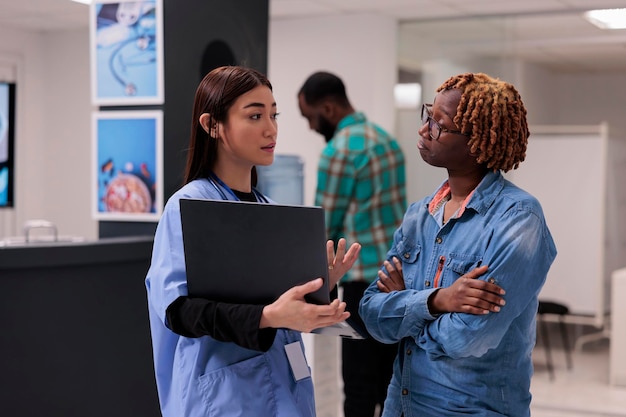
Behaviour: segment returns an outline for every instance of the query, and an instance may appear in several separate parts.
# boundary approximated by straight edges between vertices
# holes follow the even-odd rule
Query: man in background
[[[323,136],[327,143],[319,161],[315,204],[325,208],[327,237],[335,241],[342,237],[361,244],[361,254],[351,270],[341,281],[343,298],[352,317],[362,323],[358,313],[358,306],[363,293],[370,283],[377,279],[377,273],[393,241],[393,233],[400,224],[406,207],[405,172],[405,160],[400,147],[391,135],[367,119],[364,113],[355,111],[348,99],[343,81],[335,75],[327,72],[316,72],[307,79],[299,91],[298,98],[301,113],[308,121],[310,128]],[[377,404],[382,408],[397,352],[397,345],[385,345],[371,338],[361,340],[342,339],[342,370],[345,396],[344,407],[344,417],[373,417]]]

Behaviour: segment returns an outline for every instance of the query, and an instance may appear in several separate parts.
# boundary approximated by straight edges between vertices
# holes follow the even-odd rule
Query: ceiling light
[[[87,5],[91,4],[92,0],[70,0],[78,3],[87,4]]]
[[[602,29],[626,29],[626,9],[622,8],[623,9],[615,9],[593,10],[585,12],[584,15],[587,20],[596,26]]]

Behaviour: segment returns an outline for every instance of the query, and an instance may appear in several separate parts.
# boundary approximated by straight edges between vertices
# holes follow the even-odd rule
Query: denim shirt
[[[313,384],[310,376],[295,382],[284,346],[294,342],[302,343],[301,334],[294,330],[278,329],[273,345],[266,353],[243,348],[233,343],[221,342],[208,336],[189,338],[173,333],[166,326],[166,309],[177,297],[188,295],[185,268],[179,202],[180,198],[233,199],[237,198],[218,183],[203,179],[190,182],[174,194],[168,201],[156,230],[151,265],[146,278],[146,283],[156,382],[163,417],[253,416],[302,417],[315,417]]]
[[[441,220],[441,210],[431,213],[427,207],[435,194],[411,205],[405,214],[402,225],[395,232],[393,245],[387,255],[388,261],[394,256],[401,260],[406,290],[382,294],[374,282],[369,286],[360,304],[360,313],[369,331],[376,339],[386,343],[401,342],[384,408],[384,417],[464,416],[468,415],[525,417],[530,416],[530,382],[533,371],[531,353],[535,342],[538,296],[556,254],[556,248],[537,200],[505,179],[500,172],[491,172],[486,175],[470,197],[463,213],[443,224]],[[429,313],[427,301],[436,287],[447,287],[464,274],[481,265],[488,265],[490,269],[480,279],[493,281],[506,291],[505,303],[500,312],[481,315],[461,313],[446,313],[436,317]]]

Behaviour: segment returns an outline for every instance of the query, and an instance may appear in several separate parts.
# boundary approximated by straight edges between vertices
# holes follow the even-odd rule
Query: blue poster
[[[113,3],[101,2],[92,4],[92,72],[94,87],[94,102],[98,104],[158,104],[163,102],[162,85],[162,61],[161,10],[156,0],[129,2],[125,1]]]
[[[95,164],[97,186],[96,201],[96,217],[101,219],[124,220],[156,220],[161,210],[161,192],[160,145],[161,112],[99,112],[95,121],[97,138]]]

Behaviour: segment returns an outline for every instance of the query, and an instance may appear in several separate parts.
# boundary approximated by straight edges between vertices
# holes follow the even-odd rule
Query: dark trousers
[[[379,404],[382,409],[393,370],[393,362],[397,354],[398,344],[389,345],[380,343],[371,337],[363,340],[342,339],[342,370],[344,386],[344,417],[373,417],[376,405]],[[351,317],[363,323],[358,313],[359,303],[368,284],[364,282],[350,282],[342,284],[343,290],[343,300],[347,305],[347,310],[351,313]]]

